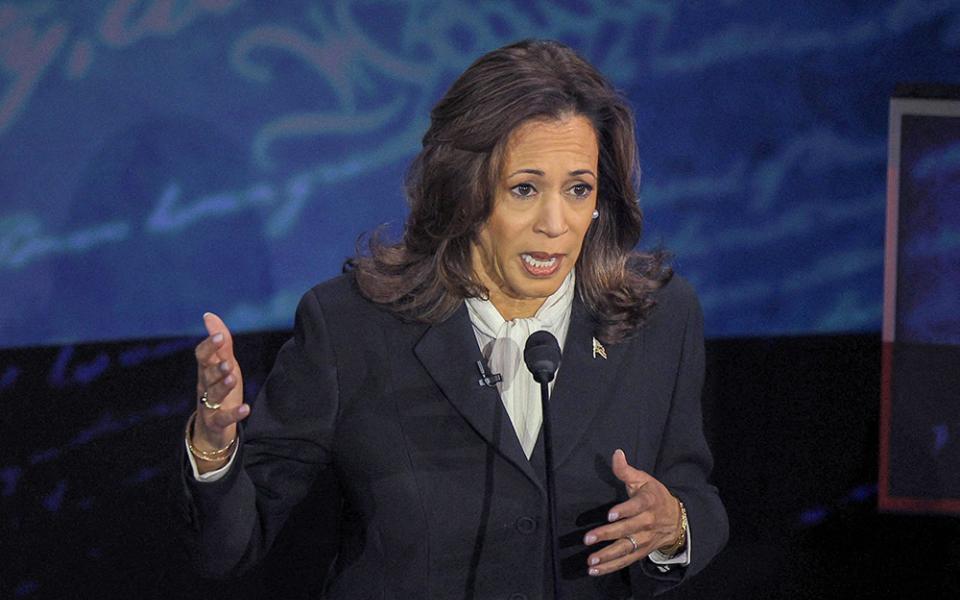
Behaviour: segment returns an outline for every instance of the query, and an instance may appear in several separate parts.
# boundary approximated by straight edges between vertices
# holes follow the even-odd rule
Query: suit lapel
[[[430,326],[414,348],[415,355],[452,405],[486,442],[496,448],[500,454],[520,469],[537,487],[543,487],[525,455],[498,393],[495,387],[486,387],[479,384],[480,377],[476,364],[482,358],[465,305],[461,305],[455,314],[443,322]]]
[[[578,297],[574,302],[570,324],[565,342],[560,365],[550,402],[551,420],[553,427],[554,469],[559,468],[591,425],[598,410],[606,404],[605,399],[610,392],[611,385],[629,344],[609,345],[605,347],[606,358],[593,355],[593,340],[594,324]]]

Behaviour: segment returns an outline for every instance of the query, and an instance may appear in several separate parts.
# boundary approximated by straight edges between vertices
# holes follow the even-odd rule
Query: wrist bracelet
[[[674,556],[685,546],[686,542],[688,523],[687,512],[684,504],[678,497],[677,499],[680,510],[678,522],[680,532],[676,540],[668,547],[658,549],[658,551],[668,557]]]
[[[195,410],[188,420],[185,431],[185,434],[188,450],[196,459],[207,462],[218,462],[227,458],[237,442],[238,436],[235,436],[228,445],[223,448],[212,451],[203,451],[196,448],[192,443],[192,438],[195,419],[198,412]]]

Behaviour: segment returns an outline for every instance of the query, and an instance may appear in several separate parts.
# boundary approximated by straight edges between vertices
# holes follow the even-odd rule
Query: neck
[[[505,293],[499,288],[487,285],[490,297],[490,301],[506,321],[509,321],[520,318],[528,318],[533,317],[546,300],[542,298],[524,299],[515,298]]]

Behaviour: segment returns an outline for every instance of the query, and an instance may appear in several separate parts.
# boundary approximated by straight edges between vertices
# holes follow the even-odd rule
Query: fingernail
[[[248,405],[244,404],[245,405],[241,405],[238,409],[238,413],[242,416],[244,416],[248,414],[250,410],[250,408]]]
[[[617,452],[621,454],[621,455],[625,455],[624,451],[622,449],[618,448],[615,452]]]
[[[599,562],[599,558],[598,558],[595,557],[590,559],[589,564],[592,566],[597,565]]]
[[[230,365],[228,361],[222,361],[218,366],[218,367],[220,371],[225,373],[229,372],[230,368]]]
[[[207,316],[212,314],[212,313],[208,311],[209,312],[204,312],[203,315],[204,319]]]
[[[233,376],[229,375],[224,379],[224,383],[229,386],[233,384],[235,380]]]
[[[588,572],[590,576],[595,576],[599,575],[599,570],[595,568],[591,568]]]
[[[218,333],[214,335],[212,339],[214,343],[219,343],[224,340],[223,339],[223,335],[222,333]]]
[[[615,521],[619,518],[619,514],[616,512],[610,512],[608,515],[608,521],[611,522]]]
[[[597,540],[596,536],[592,534],[587,534],[584,539],[584,543],[588,545],[593,543],[597,541]]]

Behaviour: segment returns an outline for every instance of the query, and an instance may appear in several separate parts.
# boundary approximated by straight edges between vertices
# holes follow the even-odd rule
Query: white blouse
[[[546,330],[555,336],[562,350],[569,325],[575,290],[575,275],[572,269],[557,291],[548,297],[533,317],[506,321],[490,300],[470,298],[465,301],[477,341],[491,372],[502,376],[502,381],[496,386],[527,458],[531,456],[542,425],[542,408],[540,394],[540,384],[536,382],[524,363],[523,353],[528,336],[539,330]],[[549,383],[551,393],[555,379]]]

